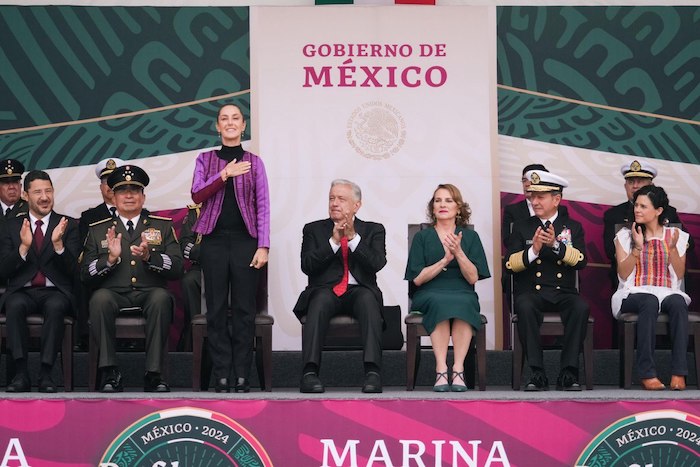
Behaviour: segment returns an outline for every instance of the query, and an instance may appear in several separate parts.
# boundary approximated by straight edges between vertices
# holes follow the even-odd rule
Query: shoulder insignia
[[[198,203],[196,204],[191,204],[187,205],[187,208],[191,210],[198,209],[199,209],[202,207],[202,203]]]
[[[16,215],[17,218],[21,217],[28,216],[28,212],[24,211],[20,212],[19,211]]]
[[[89,228],[90,227],[101,224],[105,222],[113,220],[112,219],[112,217],[108,217],[99,221],[94,222],[90,224],[89,223]]]
[[[168,217],[158,216],[151,214],[149,214],[148,217],[152,219],[155,219],[167,221],[172,221],[172,218]]]

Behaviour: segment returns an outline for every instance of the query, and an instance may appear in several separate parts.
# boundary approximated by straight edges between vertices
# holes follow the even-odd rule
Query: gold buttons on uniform
[[[561,265],[562,263],[561,259],[560,261],[559,259],[557,262],[557,265]]]
[[[542,260],[541,259],[537,259],[536,262],[538,265],[541,264],[542,264]]]
[[[136,277],[132,277],[131,280],[132,283],[136,283],[137,280]]]
[[[539,284],[535,286],[536,290],[538,290],[538,292],[541,288],[541,284],[540,286]]]
[[[557,286],[556,289],[559,290],[560,288],[560,286]]]
[[[536,277],[541,277],[542,273],[538,271],[536,274]]]
[[[130,261],[131,266],[135,266],[136,264],[135,260],[131,260],[131,263]]]
[[[562,278],[562,273],[557,273],[557,278]]]

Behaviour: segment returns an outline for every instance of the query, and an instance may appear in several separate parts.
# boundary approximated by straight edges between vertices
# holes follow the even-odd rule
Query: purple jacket
[[[234,177],[236,199],[248,232],[252,237],[257,239],[259,248],[263,247],[270,248],[270,214],[269,191],[265,168],[262,160],[256,155],[246,151],[240,161],[251,161],[251,169],[248,173]],[[200,216],[192,231],[205,235],[212,232],[221,213],[225,191],[224,187],[225,183],[221,178],[220,173],[228,163],[217,156],[217,151],[207,151],[199,154],[196,161],[191,192],[193,201],[197,203],[203,203]]]

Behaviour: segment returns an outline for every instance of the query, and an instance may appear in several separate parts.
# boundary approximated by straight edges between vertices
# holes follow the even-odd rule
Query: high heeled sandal
[[[466,385],[465,377],[464,375],[464,371],[459,372],[453,372],[453,376],[452,380],[451,389],[452,392],[466,392],[468,389]],[[455,380],[461,379],[462,384],[455,384]]]
[[[436,392],[448,392],[450,391],[450,387],[448,373],[447,371],[443,372],[437,372],[436,375],[436,383],[433,387],[433,391]],[[444,378],[447,382],[446,384],[442,384],[438,385],[437,382],[442,378]]]

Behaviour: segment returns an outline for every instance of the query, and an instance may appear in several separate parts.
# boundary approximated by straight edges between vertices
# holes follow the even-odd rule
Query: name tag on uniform
[[[162,234],[160,230],[153,228],[148,228],[143,233],[145,238],[148,244],[153,245],[162,245]]]
[[[108,240],[106,239],[105,239],[101,241],[101,248],[106,249],[110,248],[109,247],[108,244]]]
[[[531,246],[533,243],[532,239],[528,239],[530,240],[526,240],[526,246]]]

